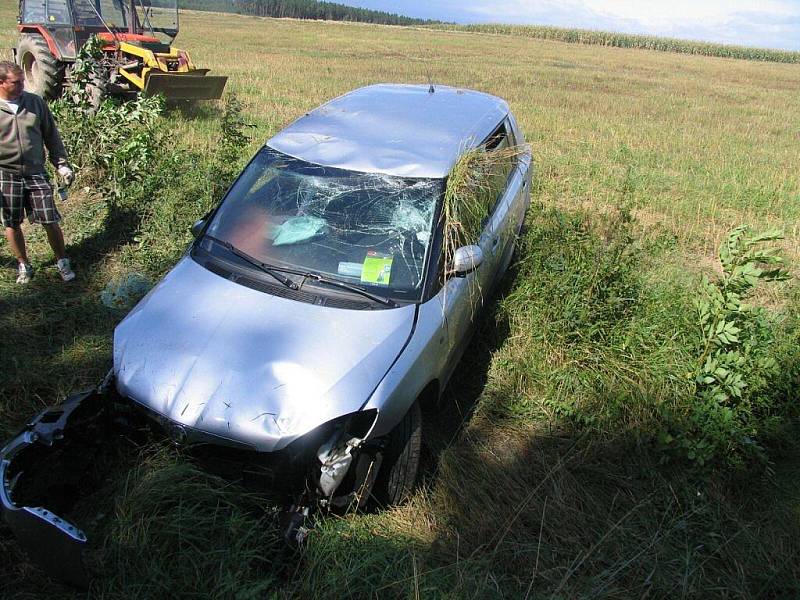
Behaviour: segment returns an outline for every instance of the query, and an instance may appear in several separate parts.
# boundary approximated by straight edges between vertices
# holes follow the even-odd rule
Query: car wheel
[[[41,96],[46,99],[54,99],[60,97],[65,77],[65,64],[57,60],[51,53],[46,41],[39,35],[22,34],[19,39],[17,50],[17,60],[24,73],[26,90]]]
[[[419,405],[416,401],[403,418],[388,435],[379,472],[372,490],[372,496],[375,503],[378,507],[398,504],[408,497],[413,489],[419,468],[422,443],[422,417]]]

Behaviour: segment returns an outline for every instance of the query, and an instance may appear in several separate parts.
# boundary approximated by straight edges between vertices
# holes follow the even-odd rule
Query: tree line
[[[392,13],[349,6],[332,2],[312,0],[180,0],[180,8],[224,12],[231,12],[250,15],[271,17],[362,22],[397,25],[413,25],[438,23],[435,21],[412,18]]]

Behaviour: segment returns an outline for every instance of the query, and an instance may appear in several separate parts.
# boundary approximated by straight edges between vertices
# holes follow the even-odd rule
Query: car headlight
[[[376,420],[378,412],[376,408],[348,415],[336,421],[331,436],[317,449],[317,455],[320,465],[320,472],[318,482],[319,487],[324,496],[331,497],[335,492],[348,472],[353,461],[355,452],[363,442],[371,430]]]

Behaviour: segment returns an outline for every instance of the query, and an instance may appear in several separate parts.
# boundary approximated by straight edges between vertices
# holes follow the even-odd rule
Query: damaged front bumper
[[[83,558],[87,540],[85,533],[73,523],[53,512],[51,508],[39,505],[41,496],[37,489],[36,475],[29,475],[48,466],[51,453],[62,451],[67,439],[79,431],[95,428],[103,429],[102,417],[107,414],[107,400],[102,386],[98,389],[70,396],[60,406],[48,408],[38,415],[0,451],[0,507],[7,523],[30,558],[52,576],[77,587],[87,587],[89,579]],[[65,504],[70,498],[56,498],[56,504]]]
[[[0,451],[0,510],[25,553],[51,577],[79,588],[87,588],[92,575],[85,562],[89,546],[86,533],[74,523],[85,519],[74,517],[75,509],[90,503],[80,501],[100,492],[93,486],[109,474],[103,469],[121,456],[114,448],[139,448],[145,439],[171,437],[174,443],[191,451],[191,455],[212,470],[247,484],[248,478],[261,491],[271,490],[281,495],[291,493],[295,500],[285,515],[284,538],[291,543],[302,542],[306,532],[305,520],[315,507],[338,510],[351,506],[364,507],[380,464],[381,442],[364,442],[377,419],[377,410],[362,411],[341,417],[322,425],[280,451],[266,454],[209,443],[204,437],[199,442],[173,435],[175,426],[156,417],[134,402],[118,395],[111,373],[97,389],[69,396],[61,405],[43,410]]]

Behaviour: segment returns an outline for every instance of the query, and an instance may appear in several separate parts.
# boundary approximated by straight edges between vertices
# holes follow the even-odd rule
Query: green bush
[[[68,95],[51,105],[77,175],[75,188],[86,194],[102,197],[108,218],[123,219],[124,223],[107,223],[108,227],[132,227],[137,230],[117,233],[138,243],[123,250],[122,263],[156,277],[173,265],[191,239],[189,228],[196,219],[207,213],[220,198],[239,172],[242,152],[250,141],[245,132],[249,126],[242,117],[240,103],[232,96],[226,101],[220,121],[220,132],[213,145],[213,152],[206,153],[171,143],[168,137],[168,115],[162,97],[141,97],[125,102],[117,98],[106,98],[96,105],[93,91],[108,72],[97,41],[95,37],[82,48],[72,75],[72,86]]]
[[[766,458],[760,439],[766,426],[775,419],[788,416],[784,398],[774,392],[774,383],[784,368],[776,347],[780,325],[766,309],[744,303],[760,282],[787,280],[788,276],[775,247],[763,247],[766,243],[781,240],[781,234],[773,231],[751,236],[746,226],[740,226],[732,231],[720,246],[719,257],[723,271],[720,277],[713,282],[705,275],[702,280],[699,299],[695,303],[697,313],[701,352],[694,372],[695,394],[680,422],[662,433],[661,440],[665,448],[700,465],[714,461],[741,466],[747,459]]]
[[[81,50],[71,75],[71,87],[64,97],[52,103],[51,107],[72,162],[76,168],[78,177],[77,184],[93,188],[114,203],[126,197],[142,196],[148,179],[154,173],[154,166],[166,152],[162,132],[158,125],[164,109],[163,99],[159,96],[147,98],[140,96],[135,101],[125,102],[111,98],[101,99],[109,68],[104,63],[97,38],[93,37]]]
[[[516,338],[502,365],[513,373],[501,373],[500,379],[516,383],[514,388],[500,392],[513,400],[503,404],[513,417],[542,418],[570,426],[577,426],[602,438],[652,431],[656,405],[687,394],[687,384],[676,375],[690,368],[691,355],[675,335],[674,326],[687,327],[685,316],[689,303],[680,287],[655,285],[648,280],[648,250],[634,233],[634,220],[625,209],[609,216],[592,216],[551,210],[532,220],[519,252],[517,285],[502,301],[501,310]]]

